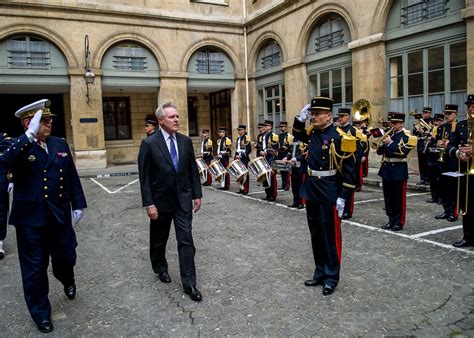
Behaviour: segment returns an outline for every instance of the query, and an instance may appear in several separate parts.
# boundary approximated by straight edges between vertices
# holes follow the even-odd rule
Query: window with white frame
[[[346,23],[340,16],[334,14],[329,16],[315,28],[317,32],[314,43],[316,52],[321,52],[330,49],[339,47],[344,45],[344,35]]]
[[[274,122],[274,126],[278,126],[280,122],[286,120],[285,93],[285,85],[281,83],[282,84],[276,84],[263,87],[258,90],[258,122],[262,122],[265,120],[271,120]]]
[[[467,74],[466,41],[444,43],[415,50],[403,51],[389,56],[388,60],[390,109],[394,111],[411,111],[415,109],[421,110],[423,106],[431,106],[434,112],[442,112],[445,104],[458,104],[462,111],[467,89]]]
[[[140,46],[135,44],[129,43],[124,43],[126,44],[121,44],[115,47],[112,52],[113,54],[113,68],[120,71],[143,71],[147,70],[147,58],[144,49]]]
[[[20,36],[8,40],[7,46],[8,64],[10,68],[35,68],[44,69],[50,67],[50,47],[48,42],[33,36]]]
[[[201,74],[220,74],[224,73],[225,68],[224,61],[224,55],[220,51],[211,49],[203,49],[197,52],[196,67],[196,71]]]
[[[441,17],[446,15],[448,9],[447,4],[449,0],[405,0],[404,5],[401,9],[401,21],[403,25],[407,26],[421,23],[432,19]]]
[[[260,61],[262,69],[267,69],[279,66],[282,62],[281,54],[281,50],[278,44],[274,39],[264,45],[260,53]]]
[[[330,69],[319,71],[309,76],[310,88],[316,89],[312,92],[310,92],[310,97],[317,96],[321,96],[330,97],[334,99],[333,111],[337,111],[338,108],[343,107],[351,107],[353,100],[352,67],[351,65],[342,65]]]

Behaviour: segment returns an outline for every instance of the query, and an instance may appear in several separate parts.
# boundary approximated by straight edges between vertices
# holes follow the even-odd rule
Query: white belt
[[[407,158],[384,158],[384,162],[394,163],[398,163],[407,162]]]
[[[337,171],[335,169],[331,170],[328,170],[320,171],[308,169],[307,172],[309,176],[316,176],[323,177],[332,176],[336,175]]]

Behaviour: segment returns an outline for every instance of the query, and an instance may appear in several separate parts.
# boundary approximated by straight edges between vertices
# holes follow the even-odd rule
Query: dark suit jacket
[[[84,209],[87,205],[81,184],[68,146],[65,140],[52,136],[48,137],[46,141],[48,149],[48,154],[37,143],[31,143],[25,134],[11,141],[11,144],[0,157],[0,163],[12,168],[14,179],[14,192],[10,220],[10,224],[18,226],[45,226],[50,225],[49,211],[54,215],[58,224],[71,226],[71,210]]]
[[[186,212],[191,211],[193,207],[191,200],[201,198],[202,194],[200,180],[191,139],[183,134],[175,133],[178,147],[179,163],[179,169],[176,173],[165,139],[161,131],[158,131],[151,136],[143,140],[141,144],[138,158],[140,183],[143,207],[155,205],[159,212],[170,212],[176,210],[178,206]]]

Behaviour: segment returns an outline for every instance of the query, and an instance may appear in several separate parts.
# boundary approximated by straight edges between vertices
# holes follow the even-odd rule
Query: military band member
[[[286,160],[290,161],[292,166],[291,175],[291,188],[293,197],[293,201],[291,205],[287,206],[291,208],[303,209],[305,204],[305,200],[301,196],[301,187],[306,177],[307,173],[307,144],[299,141],[295,138],[293,138],[293,142],[288,152]]]
[[[259,155],[264,157],[270,166],[276,157],[278,153],[279,144],[278,142],[279,140],[278,135],[272,132],[273,128],[273,121],[269,120],[265,120],[264,123],[265,132],[262,138],[262,149]],[[266,186],[265,190],[266,196],[262,199],[269,201],[275,201],[277,196],[277,188],[276,171],[272,170],[270,177],[270,182],[265,182]]]
[[[301,195],[306,201],[306,208],[308,224],[310,232],[314,261],[316,266],[312,279],[305,281],[305,286],[312,286],[323,285],[323,295],[329,295],[333,293],[339,281],[342,243],[340,223],[340,217],[344,209],[345,200],[349,199],[352,192],[355,188],[355,179],[354,170],[355,164],[354,157],[351,152],[355,151],[355,139],[349,140],[342,135],[333,124],[332,117],[333,99],[326,97],[313,97],[310,105],[305,107],[295,118],[293,126],[293,135],[299,140],[308,144],[308,176],[301,189]],[[305,121],[311,116],[312,120],[311,126],[305,130]]]
[[[74,266],[76,262],[76,249],[77,243],[73,225],[79,222],[87,205],[80,181],[67,142],[63,139],[51,135],[53,113],[49,110],[50,100],[43,99],[18,110],[15,114],[20,120],[26,132],[13,141],[0,158],[0,165],[6,165],[12,168],[15,186],[9,223],[16,227],[17,243],[25,299],[30,313],[37,326],[38,330],[45,333],[53,330],[51,319],[51,307],[48,297],[48,268],[50,257],[53,275],[63,284],[65,295],[70,299],[74,299],[76,292],[74,273]]]
[[[362,190],[364,173],[367,162],[368,153],[370,149],[368,141],[368,137],[364,131],[360,126],[362,121],[358,121],[354,120],[352,123],[356,131],[357,146],[356,167],[356,192],[357,192]],[[367,169],[368,171],[368,164]]]
[[[246,129],[246,125],[240,124],[237,129],[239,135],[236,140],[236,150],[234,159],[239,159],[248,169],[248,164],[250,161],[250,154],[252,150],[250,137],[247,133]],[[244,176],[244,180],[239,188],[239,193],[244,194],[242,195],[247,195],[249,191],[249,176],[248,174]]]
[[[288,126],[286,121],[281,121],[279,126],[280,132],[278,135],[279,139],[279,146],[277,159],[282,160],[286,158],[289,148],[293,141],[293,136],[288,131]],[[289,190],[290,186],[290,171],[280,171],[281,179],[282,181],[281,186],[281,190],[285,190],[285,191]]]
[[[146,121],[145,130],[147,137],[151,136],[156,130],[158,124],[156,120],[148,119]]]
[[[436,138],[438,133],[438,129],[444,122],[444,114],[436,113],[433,120],[433,129],[428,137],[425,141],[425,148],[428,155],[429,177],[429,181],[431,194],[431,198],[425,202],[430,203],[436,203],[441,204],[442,200],[441,173],[442,167],[443,169],[443,164],[440,160],[440,152],[436,145]]]
[[[362,172],[362,177],[366,177],[368,176],[369,168],[369,162],[370,146],[369,142],[367,142],[366,147],[366,149],[363,156],[361,160]],[[361,120],[359,124],[359,128],[366,137],[368,139],[371,135],[367,123],[367,119],[363,119],[365,120]]]
[[[265,134],[265,130],[263,122],[259,122],[257,126],[258,133],[257,136],[255,144],[256,156],[257,157],[259,157],[261,152],[263,149],[263,135]]]
[[[0,259],[3,259],[5,255],[4,245],[4,241],[6,237],[7,231],[7,222],[9,207],[9,190],[11,190],[12,183],[10,182],[8,168],[5,166],[0,164]],[[0,157],[6,149],[10,146],[11,138],[5,133],[0,133]]]
[[[465,103],[468,109],[467,114],[467,119],[458,123],[454,132],[450,138],[450,142],[448,146],[448,152],[450,156],[455,157],[459,160],[459,172],[465,174],[460,180],[459,185],[460,189],[459,193],[459,204],[457,207],[463,212],[462,216],[463,228],[463,238],[452,245],[456,247],[463,247],[474,246],[474,176],[472,170],[474,168],[473,157],[474,130],[472,130],[474,123],[474,95],[470,94]],[[466,182],[466,173],[469,172],[469,178]]]
[[[453,104],[446,104],[444,109],[445,121],[438,129],[436,139],[438,148],[443,148],[440,155],[443,165],[441,171],[443,173],[455,172],[457,169],[457,158],[449,155],[447,150],[451,135],[456,130],[457,122],[458,105]],[[457,179],[448,175],[441,174],[441,179],[442,193],[441,197],[443,202],[444,213],[435,216],[436,219],[445,219],[450,222],[455,222],[458,218],[458,212],[456,206],[456,195]]]
[[[202,130],[201,139],[201,143],[200,152],[202,157],[208,166],[210,165],[213,159],[213,141],[210,139],[209,134],[209,129],[204,129]],[[207,177],[207,181],[202,185],[206,186],[210,186],[212,183],[212,177],[208,172]]]
[[[229,164],[229,159],[231,155],[231,150],[232,142],[230,138],[226,136],[226,127],[220,127],[218,131],[218,135],[219,139],[217,141],[217,157],[220,161],[224,168],[227,168]],[[226,172],[221,182],[221,187],[217,188],[220,190],[229,190],[230,186],[230,173]]]
[[[418,138],[417,147],[418,164],[419,166],[420,180],[419,185],[429,185],[429,176],[428,155],[425,151],[425,140],[428,135],[427,134],[428,130],[414,128],[412,134]],[[431,127],[433,121],[431,116],[432,112],[432,107],[424,107],[421,115],[419,118],[423,120],[427,125]]]
[[[402,230],[405,224],[406,210],[406,192],[408,176],[407,156],[410,151],[416,146],[417,140],[415,136],[411,136],[404,128],[405,114],[397,112],[390,112],[389,117],[393,133],[386,133],[380,142],[377,152],[378,155],[383,155],[382,162],[378,175],[382,177],[383,190],[386,214],[389,218],[389,222],[380,228],[388,230],[397,231]]]

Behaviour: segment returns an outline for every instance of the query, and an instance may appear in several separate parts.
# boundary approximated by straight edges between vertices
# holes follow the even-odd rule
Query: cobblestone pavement
[[[167,249],[172,284],[162,284],[152,272],[148,256],[148,221],[140,199],[138,175],[82,179],[89,206],[82,221],[76,228],[79,243],[76,273],[78,292],[76,301],[67,300],[59,283],[50,274],[50,298],[53,308],[54,336],[213,336],[228,335],[261,336],[394,336],[409,335],[430,337],[463,335],[474,336],[474,249],[454,249],[450,244],[462,236],[461,221],[451,223],[433,218],[440,210],[440,206],[424,203],[428,196],[424,191],[409,191],[406,229],[400,233],[380,230],[379,226],[386,223],[381,190],[375,186],[365,186],[363,191],[356,194],[356,210],[352,219],[342,223],[343,243],[343,258],[341,280],[336,292],[328,297],[323,297],[321,287],[309,288],[303,285],[304,280],[312,276],[314,266],[304,211],[286,208],[291,201],[290,191],[280,191],[276,204],[262,201],[263,188],[252,183],[250,196],[236,195],[237,187],[233,182],[230,192],[217,191],[215,183],[212,187],[203,187],[204,198],[202,210],[194,216],[194,225],[198,286],[204,298],[201,303],[192,302],[183,292],[179,279],[177,252],[173,232]],[[6,242],[7,257],[0,262],[0,337],[40,335],[30,317],[24,302],[15,241],[14,228],[10,227]]]

